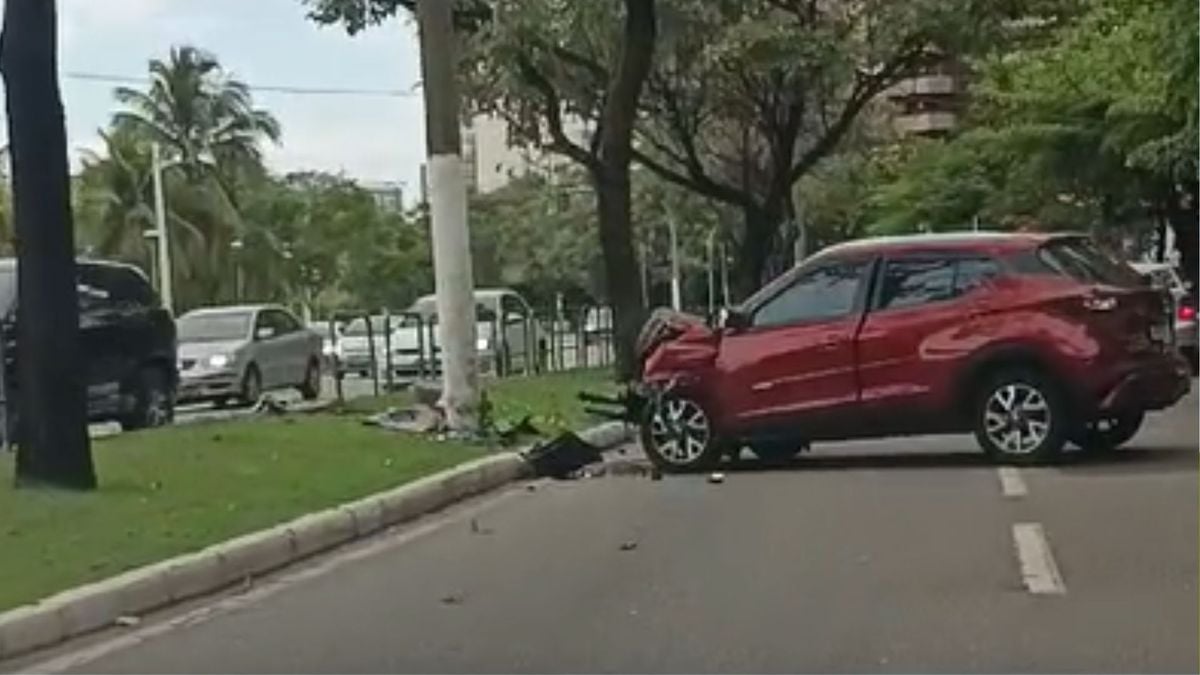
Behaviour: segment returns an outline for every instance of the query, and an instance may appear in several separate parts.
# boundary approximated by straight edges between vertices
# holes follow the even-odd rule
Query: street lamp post
[[[156,227],[155,232],[157,251],[159,282],[159,292],[166,310],[173,312],[174,308],[173,297],[172,274],[168,233],[166,225],[165,200],[163,185],[163,166],[158,142],[151,145],[155,218]]]
[[[241,303],[244,292],[243,285],[241,258],[241,252],[244,247],[244,242],[239,238],[230,242],[230,246],[233,251],[235,272],[235,300]]]

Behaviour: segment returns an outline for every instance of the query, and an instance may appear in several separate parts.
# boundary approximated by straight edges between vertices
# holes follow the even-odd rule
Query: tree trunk
[[[605,274],[608,299],[614,311],[614,343],[616,354],[616,373],[619,380],[626,381],[636,377],[637,360],[634,348],[637,336],[645,319],[645,311],[637,271],[640,267],[634,251],[631,215],[631,199],[628,166],[622,171],[615,171],[613,175],[592,176],[597,197],[597,206],[601,225],[599,235]]]
[[[16,476],[18,484],[43,484],[89,490],[96,485],[87,429],[83,365],[80,352],[79,322],[68,163],[64,116],[57,81],[56,13],[54,0],[8,0],[5,7],[3,32],[0,36],[0,71],[6,85],[18,270],[18,400],[19,420]]]
[[[646,316],[636,272],[639,268],[634,250],[631,217],[630,165],[632,158],[632,139],[642,88],[651,68],[657,30],[655,0],[625,0],[625,16],[622,45],[615,77],[609,86],[602,114],[598,156],[591,172],[597,196],[601,248],[603,253],[609,300],[613,304],[617,379],[627,381],[637,377],[636,338]]]
[[[740,302],[756,291],[763,285],[768,263],[773,251],[773,242],[779,226],[779,215],[772,215],[760,207],[743,208],[743,235],[737,243],[733,271],[733,280],[734,302]]]

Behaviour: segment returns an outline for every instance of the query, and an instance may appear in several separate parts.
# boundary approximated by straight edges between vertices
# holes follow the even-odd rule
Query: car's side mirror
[[[255,339],[260,341],[269,339],[275,336],[275,332],[273,328],[268,326],[264,326],[256,329],[255,334]]]
[[[738,331],[750,327],[751,323],[749,315],[736,309],[730,308],[721,309],[720,326],[725,329],[733,331]]]

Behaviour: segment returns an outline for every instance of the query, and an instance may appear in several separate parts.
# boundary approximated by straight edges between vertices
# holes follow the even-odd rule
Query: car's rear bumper
[[[1172,405],[1189,393],[1191,382],[1190,368],[1183,359],[1175,355],[1165,355],[1140,365],[1120,378],[1100,399],[1097,408],[1102,412],[1132,410],[1159,410]]]

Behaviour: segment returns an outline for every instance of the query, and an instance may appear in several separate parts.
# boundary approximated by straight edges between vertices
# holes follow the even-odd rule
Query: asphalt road
[[[746,461],[715,485],[702,476],[668,477],[660,482],[629,474],[518,487],[257,585],[254,589],[145,622],[131,633],[112,633],[19,667],[82,672],[864,672],[1198,672],[1198,400],[1194,394],[1171,411],[1151,417],[1131,448],[1111,460],[1076,460],[1057,467],[1000,471],[982,461],[971,439],[959,437],[822,445],[789,468],[770,470]]]

